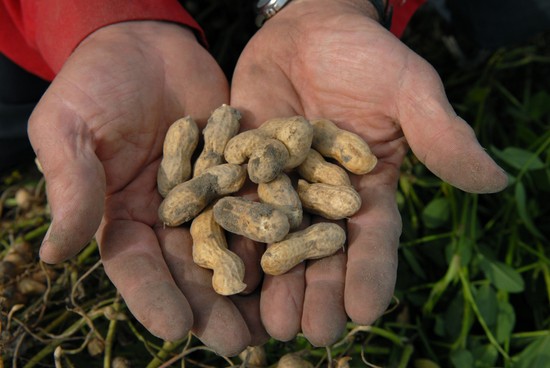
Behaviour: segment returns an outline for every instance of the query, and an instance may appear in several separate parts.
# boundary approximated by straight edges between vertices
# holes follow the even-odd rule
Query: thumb
[[[473,130],[464,120],[457,116],[447,100],[441,80],[435,71],[429,64],[419,57],[412,57],[408,70],[404,75],[403,81],[397,108],[398,118],[410,147],[415,154],[427,167],[432,172],[443,180],[464,191],[475,193],[491,193],[500,191],[507,186],[508,179],[504,170],[497,165],[481,146],[476,138]]]
[[[34,111],[29,121],[29,138],[42,168],[47,185],[47,194],[52,216],[52,222],[40,248],[40,258],[47,263],[58,263],[75,255],[91,240],[99,225],[103,214],[105,190],[105,176],[102,165],[94,151],[92,134],[80,117],[54,96],[46,94]]]

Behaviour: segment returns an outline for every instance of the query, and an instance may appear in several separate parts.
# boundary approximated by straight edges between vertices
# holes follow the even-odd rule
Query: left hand
[[[463,190],[482,193],[502,190],[507,183],[506,175],[483,150],[469,126],[455,114],[446,97],[439,77],[430,65],[377,23],[375,11],[368,1],[346,0],[294,0],[264,25],[247,45],[240,58],[232,81],[231,104],[243,113],[243,129],[255,128],[269,118],[297,115],[313,118],[323,117],[333,120],[342,128],[357,133],[366,140],[379,160],[376,169],[365,176],[352,176],[352,182],[362,197],[363,205],[359,212],[347,221],[348,247],[346,252],[324,259],[297,266],[287,274],[275,277],[265,276],[260,303],[262,322],[270,335],[280,340],[290,340],[301,330],[314,345],[323,346],[333,343],[344,330],[348,317],[358,324],[371,324],[384,312],[392,298],[396,276],[401,220],[395,199],[401,164],[410,146],[413,151],[428,168],[442,179]]]

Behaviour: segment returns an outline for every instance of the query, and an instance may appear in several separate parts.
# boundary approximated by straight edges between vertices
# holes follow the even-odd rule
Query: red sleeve
[[[0,0],[0,52],[26,70],[47,80],[52,80],[76,46],[87,36],[94,31],[109,24],[132,20],[159,20],[179,23],[191,27],[204,42],[204,34],[198,25],[176,0],[46,0]]]
[[[390,30],[392,33],[398,37],[402,36],[405,30],[408,23],[414,14],[420,6],[426,2],[426,0],[389,0],[390,5],[393,7],[392,24]]]

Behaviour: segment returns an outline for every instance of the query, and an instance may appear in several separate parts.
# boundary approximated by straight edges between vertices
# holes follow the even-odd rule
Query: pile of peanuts
[[[367,174],[375,167],[377,160],[364,140],[355,134],[341,129],[327,119],[308,120],[300,116],[270,119],[257,128],[239,133],[241,115],[238,110],[224,104],[212,113],[203,132],[203,148],[194,164],[191,159],[200,139],[199,129],[193,119],[188,116],[174,122],[167,132],[157,179],[159,193],[164,197],[159,209],[159,217],[166,226],[178,226],[191,221],[190,231],[193,241],[193,258],[196,265],[213,270],[212,286],[221,295],[237,294],[245,289],[243,260],[228,249],[225,231],[241,235],[258,242],[269,244],[261,259],[261,267],[266,274],[281,275],[306,259],[316,259],[332,255],[345,246],[346,232],[339,226],[331,222],[320,222],[299,231],[304,211],[332,220],[345,219],[355,214],[361,208],[361,197],[351,184],[347,171],[359,175]],[[232,195],[243,187],[247,178],[257,184],[258,202]],[[299,178],[295,187],[290,177],[290,173],[297,173]]]
[[[40,265],[33,262],[34,260],[32,245],[28,242],[21,239],[16,239],[10,246],[0,263],[0,301],[7,309],[17,304],[25,304],[29,296],[42,295],[46,291],[48,282],[52,282],[57,276],[56,272],[51,268],[45,265]]]

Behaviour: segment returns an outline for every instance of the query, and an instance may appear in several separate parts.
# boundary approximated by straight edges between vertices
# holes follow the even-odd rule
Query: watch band
[[[255,7],[256,13],[257,14],[256,19],[256,26],[261,27],[264,22],[273,16],[292,0],[258,0]]]
[[[260,27],[270,18],[272,17],[292,0],[258,0],[255,7],[256,15],[256,25]],[[387,0],[385,5],[383,0],[368,0],[373,6],[377,12],[380,24],[389,30],[391,26],[392,14],[392,6],[389,4],[390,0]]]

